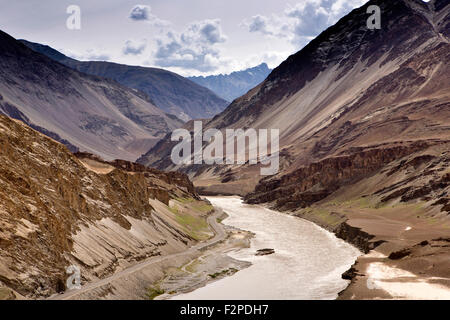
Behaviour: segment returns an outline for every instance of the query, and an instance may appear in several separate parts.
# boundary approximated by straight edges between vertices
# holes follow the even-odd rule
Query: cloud
[[[272,31],[269,31],[269,22],[267,17],[259,15],[255,15],[251,19],[247,24],[248,28],[250,32],[260,32],[266,35],[274,35]]]
[[[82,53],[74,52],[67,50],[62,51],[68,56],[74,59],[82,61],[107,61],[111,60],[111,56],[107,53],[97,50],[93,49],[90,49],[86,50]]]
[[[265,52],[260,55],[260,60],[261,64],[263,62],[267,63],[270,68],[275,68],[288,58],[292,53],[293,52],[285,51],[282,52],[278,51],[267,51],[269,52]]]
[[[161,27],[165,27],[170,25],[171,23],[169,21],[158,18],[158,17],[151,13],[151,6],[147,5],[135,5],[131,10],[129,14],[129,18],[134,21],[144,21],[152,25],[152,26]]]
[[[137,5],[133,7],[131,11],[130,10],[129,18],[136,21],[148,20],[150,18],[151,14],[151,7],[147,5]]]
[[[249,32],[260,33],[268,37],[285,38],[297,47],[301,47],[320,33],[354,8],[359,6],[366,2],[365,0],[306,0],[296,4],[295,6],[286,8],[283,13],[269,16],[257,15],[243,21],[242,25],[246,27]]]
[[[144,40],[140,42],[136,42],[132,40],[128,40],[125,42],[125,46],[123,48],[123,54],[128,55],[139,55],[143,53],[143,52],[146,48],[147,44],[145,40]]]
[[[157,48],[154,56],[155,60],[155,64],[161,67],[178,67],[196,70],[202,72],[207,72],[216,70],[225,60],[221,58],[219,50],[216,45],[224,42],[228,39],[224,34],[221,28],[219,19],[205,19],[207,20],[193,22],[188,25],[183,32],[179,33],[174,31],[168,31],[164,37],[160,37],[156,40]]]

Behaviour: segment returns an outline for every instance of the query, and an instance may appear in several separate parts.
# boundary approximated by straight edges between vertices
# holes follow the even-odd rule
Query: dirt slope
[[[191,183],[184,174],[176,173],[165,173],[125,161],[106,162],[90,154],[79,154],[75,156],[64,146],[33,130],[19,121],[0,116],[0,213],[0,287],[12,289],[18,295],[35,298],[48,296],[64,290],[67,276],[66,268],[72,264],[81,268],[82,283],[102,278],[149,257],[169,254],[182,251],[199,240],[206,239],[212,235],[206,223],[206,217],[211,208],[199,199]],[[149,202],[158,204],[157,209]]]

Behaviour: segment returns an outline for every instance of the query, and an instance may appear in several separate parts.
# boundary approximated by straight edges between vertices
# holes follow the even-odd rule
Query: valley
[[[184,31],[172,30],[173,24],[156,17],[149,6],[136,5],[122,23],[136,31],[139,23],[147,28],[159,28],[142,64],[148,66],[150,59],[184,73],[208,75],[183,77],[173,71],[108,61],[80,61],[41,43],[19,40],[0,30],[0,300],[355,300],[450,299],[450,4],[445,0],[370,0],[359,7],[354,7],[319,33],[300,37],[308,41],[272,70],[265,62],[253,68],[219,74],[213,70],[230,70],[271,55],[269,47],[281,41],[298,42],[296,32],[308,25],[298,15],[326,1],[310,1],[271,16],[258,15],[242,20],[239,27],[270,40],[261,55],[239,62],[220,54],[233,51],[239,42],[228,43],[220,18],[191,22]],[[378,6],[382,16],[381,28],[367,28],[368,6]],[[130,58],[122,50],[117,59],[137,59],[148,43],[143,43]],[[247,55],[251,44],[239,46]]]
[[[434,284],[448,291],[449,267],[448,263],[449,215],[449,150],[450,132],[449,59],[449,22],[450,6],[444,1],[436,0],[426,4],[422,1],[407,0],[395,2],[370,1],[343,18],[273,70],[266,80],[235,101],[222,113],[203,124],[204,130],[215,128],[223,132],[230,128],[276,128],[280,130],[280,172],[266,178],[259,174],[260,165],[247,163],[230,166],[210,165],[180,165],[170,162],[166,151],[173,148],[174,143],[164,138],[137,162],[167,170],[179,170],[188,174],[201,194],[210,196],[239,195],[249,204],[258,204],[315,222],[369,254],[358,259],[354,269],[345,276],[353,282],[341,297],[347,299],[409,298],[405,291],[370,290],[367,284],[369,270],[377,270],[377,276],[384,277],[390,272],[382,272],[371,265],[382,262],[387,270],[402,268],[407,276],[401,281]],[[366,9],[370,4],[380,6],[387,24],[378,31],[365,29]],[[387,279],[374,281],[382,287],[389,288],[386,283],[395,281]],[[246,145],[245,153],[250,154],[250,146]]]

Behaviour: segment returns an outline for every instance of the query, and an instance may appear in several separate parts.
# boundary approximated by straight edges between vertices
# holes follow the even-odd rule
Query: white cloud
[[[128,55],[139,55],[143,53],[146,48],[147,44],[146,40],[143,40],[139,42],[137,42],[133,40],[128,40],[125,42],[125,46],[123,48],[123,54]]]
[[[131,10],[129,14],[129,18],[132,20],[137,21],[144,21],[156,27],[166,27],[170,25],[171,24],[169,21],[158,18],[157,16],[151,13],[151,7],[148,5],[135,5]]]
[[[283,13],[270,16],[257,15],[245,20],[242,24],[251,32],[257,32],[270,37],[285,38],[298,48],[302,47],[308,42],[329,26],[335,23],[340,18],[351,11],[354,8],[362,5],[367,0],[305,0],[292,7],[286,8]]]
[[[292,53],[287,51],[282,52],[276,51],[270,51],[268,52],[264,52],[264,53],[260,55],[259,62],[258,64],[264,62],[266,62],[271,69],[275,68],[289,57]]]
[[[84,53],[75,52],[67,50],[63,50],[63,53],[68,56],[74,59],[82,61],[107,61],[111,60],[111,55],[105,52],[99,50],[93,49],[88,49],[83,52]]]
[[[222,31],[219,19],[205,19],[207,20],[193,22],[188,25],[184,31],[180,33],[173,31],[167,32],[165,36],[156,39],[157,48],[154,54],[155,64],[161,67],[178,67],[205,72],[213,71],[217,69],[221,63],[227,63],[221,57],[220,51],[216,45],[225,42],[227,38]]]

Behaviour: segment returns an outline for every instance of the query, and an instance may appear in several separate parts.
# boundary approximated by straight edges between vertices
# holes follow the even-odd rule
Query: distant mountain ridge
[[[229,74],[212,75],[205,77],[201,76],[197,77],[189,77],[189,79],[200,85],[205,87],[216,93],[217,95],[230,102],[243,95],[266,79],[272,70],[268,66],[265,62],[260,65],[240,71],[233,72]]]
[[[0,31],[0,113],[22,121],[44,134],[67,145],[73,151],[78,150],[91,152],[109,160],[118,159],[134,160],[166,134],[182,125],[182,121],[173,115],[167,114],[155,106],[146,94],[123,86],[112,80],[85,74],[68,67],[32,50],[4,32]]]
[[[123,85],[140,91],[146,94],[150,97],[157,107],[168,113],[173,114],[184,121],[200,118],[210,118],[224,110],[229,103],[208,89],[175,73],[163,69],[135,66],[131,66],[109,62],[97,61],[79,61],[66,56],[60,52],[46,45],[31,42],[24,40],[19,40],[24,44],[33,50],[42,54],[69,67],[84,73],[111,79],[116,81]]]

